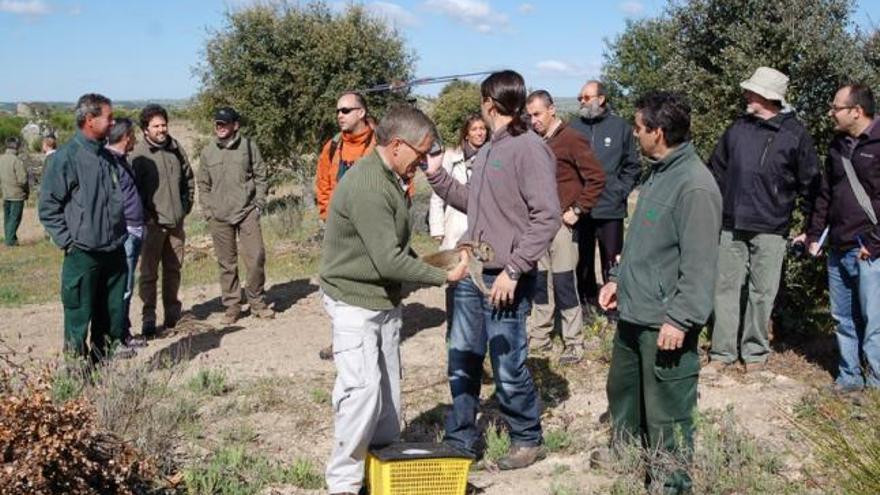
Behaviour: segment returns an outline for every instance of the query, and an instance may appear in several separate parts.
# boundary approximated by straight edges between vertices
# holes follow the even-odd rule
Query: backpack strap
[[[870,199],[863,186],[858,179],[853,166],[851,159],[842,155],[841,158],[849,183],[858,203],[868,217],[872,224],[876,226],[878,224],[878,220]]]

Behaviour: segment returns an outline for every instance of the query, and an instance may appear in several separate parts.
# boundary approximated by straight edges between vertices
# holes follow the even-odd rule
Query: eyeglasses
[[[433,148],[425,151],[421,151],[409,143],[405,140],[400,138],[396,138],[401,142],[411,149],[415,153],[420,161],[424,160],[433,150]]]
[[[856,107],[851,105],[849,106],[836,106],[832,103],[829,107],[830,111],[831,111],[835,113],[842,110],[846,110],[855,108]]]
[[[599,97],[599,95],[581,95],[577,97],[577,101],[582,103],[591,101],[591,100]]]
[[[336,109],[337,114],[341,112],[344,116],[355,110],[359,110],[363,107],[341,107]]]

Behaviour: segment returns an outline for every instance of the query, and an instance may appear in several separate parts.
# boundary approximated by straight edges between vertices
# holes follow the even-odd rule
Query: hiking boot
[[[582,346],[569,345],[565,348],[561,355],[559,359],[559,364],[565,366],[574,365],[578,363],[583,359],[584,355],[584,350]]]
[[[224,326],[228,326],[233,324],[240,318],[241,312],[239,308],[235,307],[229,307],[225,312],[223,318],[222,316],[221,322]]]
[[[755,373],[767,370],[767,365],[766,360],[762,362],[753,362],[744,364],[744,373]]]
[[[259,305],[251,305],[251,314],[257,318],[264,319],[275,319],[275,312],[268,306],[264,304]]]
[[[544,354],[552,352],[553,347],[553,342],[549,339],[543,342],[535,339],[529,339],[529,354]]]
[[[155,321],[144,321],[142,325],[142,335],[144,339],[150,339],[158,337],[157,327]]]
[[[330,345],[323,348],[319,351],[319,358],[322,360],[332,360],[333,358],[333,350],[332,345]]]
[[[502,458],[497,461],[498,468],[502,470],[511,470],[524,468],[546,457],[546,451],[543,446],[513,446],[508,455]]]
[[[701,373],[710,374],[719,374],[734,371],[736,368],[737,364],[735,361],[729,363],[718,360],[712,360],[701,368]]]
[[[107,360],[120,360],[133,358],[136,354],[136,350],[133,348],[121,342],[120,344],[114,347],[107,357]]]

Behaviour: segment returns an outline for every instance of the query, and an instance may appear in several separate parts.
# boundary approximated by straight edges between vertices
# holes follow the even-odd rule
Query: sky
[[[223,28],[225,11],[245,6],[256,0],[153,0],[149,2],[128,0],[0,0],[0,101],[73,101],[85,92],[100,92],[115,100],[188,98],[198,92],[199,82],[193,71],[202,58],[204,44],[212,31]],[[626,20],[659,15],[667,0],[400,0],[378,1],[359,1],[383,21],[397,28],[417,57],[416,76],[426,77],[510,68],[521,72],[530,88],[544,88],[556,96],[575,96],[583,82],[599,75],[607,42],[625,29]],[[880,25],[880,0],[860,0],[855,19],[863,27]],[[422,86],[416,93],[432,95],[442,86]],[[341,10],[346,3],[329,1],[332,8]]]

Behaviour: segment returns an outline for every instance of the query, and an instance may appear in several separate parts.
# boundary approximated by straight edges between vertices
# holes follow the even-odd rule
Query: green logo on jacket
[[[500,160],[496,159],[489,161],[489,165],[495,169],[501,169],[502,167],[502,163]]]

